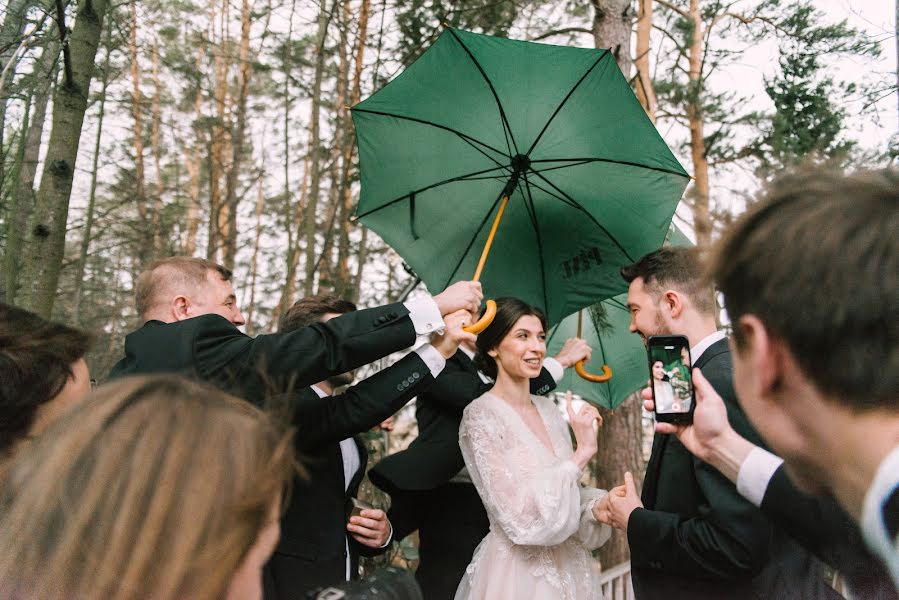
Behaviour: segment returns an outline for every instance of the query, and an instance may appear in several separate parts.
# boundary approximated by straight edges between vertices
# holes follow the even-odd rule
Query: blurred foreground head
[[[0,558],[0,598],[50,600],[189,599],[196,600],[246,599],[261,598],[261,568],[277,542],[279,507],[294,466],[290,436],[261,411],[214,388],[173,376],[124,378],[99,389],[78,408],[59,419],[14,460],[0,495],[0,538],[5,542]]]
[[[746,413],[776,452],[785,458],[795,480],[808,491],[825,491],[833,470],[828,443],[847,443],[862,421],[872,444],[878,432],[899,426],[899,216],[899,173],[894,170],[871,171],[845,175],[832,168],[801,171],[781,178],[767,189],[758,205],[741,217],[720,243],[711,263],[711,274],[723,297],[733,327],[735,388]]]
[[[73,404],[81,400],[90,390],[89,372],[84,357],[90,346],[90,337],[87,333],[65,325],[48,321],[31,312],[0,302],[0,459],[10,456],[24,439],[37,434]]]

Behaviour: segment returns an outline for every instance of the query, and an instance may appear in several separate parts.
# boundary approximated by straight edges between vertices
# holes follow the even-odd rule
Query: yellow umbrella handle
[[[472,281],[479,281],[487,257],[500,221],[502,217],[509,198],[507,193],[503,198],[487,239],[474,276]],[[488,300],[486,304],[486,310],[484,315],[476,323],[462,328],[467,332],[477,334],[484,330],[493,320],[496,314],[496,304],[494,300]]]
[[[578,361],[575,366],[575,369],[578,375],[585,380],[597,383],[605,382],[610,380],[612,376],[612,372],[608,365],[602,365],[603,374],[599,375],[590,373],[585,370],[583,361]]]
[[[589,373],[584,366],[584,361],[580,360],[575,365],[575,371],[580,377],[590,382],[599,383],[605,382],[610,380],[612,376],[612,372],[608,365],[602,365],[602,374],[600,375]],[[577,337],[581,337],[582,321],[582,311],[578,311]]]

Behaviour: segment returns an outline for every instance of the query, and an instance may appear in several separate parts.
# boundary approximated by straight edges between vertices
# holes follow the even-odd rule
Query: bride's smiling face
[[[525,315],[518,320],[507,335],[503,338],[499,345],[488,353],[496,361],[498,369],[513,377],[520,378],[534,378],[540,375],[546,351],[546,334],[539,318],[532,315]]]

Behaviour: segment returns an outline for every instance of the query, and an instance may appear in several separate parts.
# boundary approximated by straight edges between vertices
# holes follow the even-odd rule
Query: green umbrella
[[[397,251],[434,292],[460,279],[472,279],[495,217],[508,198],[504,219],[496,234],[496,246],[484,266],[482,281],[486,297],[511,294],[542,308],[552,324],[576,310],[626,290],[618,268],[662,244],[677,202],[690,179],[643,111],[609,51],[555,46],[503,39],[447,28],[425,53],[394,80],[352,109],[360,156],[361,193],[356,215]]]
[[[583,366],[590,372],[600,372],[603,365],[608,365],[614,375],[610,380],[602,383],[592,383],[577,376],[570,368],[559,383],[558,390],[565,391],[569,390],[587,400],[609,409],[615,408],[632,393],[647,384],[649,377],[646,348],[638,335],[630,333],[629,328],[631,317],[626,305],[627,294],[623,293],[566,318],[549,332],[547,342],[547,356],[556,355],[567,339],[578,335],[578,320],[581,313],[584,317],[579,336],[585,339],[593,350],[592,359]],[[680,229],[672,225],[666,238],[665,245],[680,246],[693,246],[691,242]]]

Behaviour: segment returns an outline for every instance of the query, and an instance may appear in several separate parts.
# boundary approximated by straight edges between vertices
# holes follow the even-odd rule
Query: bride
[[[476,362],[482,371],[496,380],[493,388],[466,407],[460,428],[459,441],[466,467],[489,515],[490,531],[477,548],[456,592],[456,600],[502,600],[506,599],[575,600],[602,598],[598,578],[598,565],[589,553],[610,538],[610,528],[597,522],[591,509],[595,502],[604,500],[607,491],[579,486],[581,472],[596,452],[597,409],[587,405],[574,414],[569,397],[567,409],[578,447],[573,451],[567,425],[552,400],[529,394],[529,379],[539,375],[546,350],[545,317],[535,308],[513,298],[498,299],[495,321],[478,336]]]

